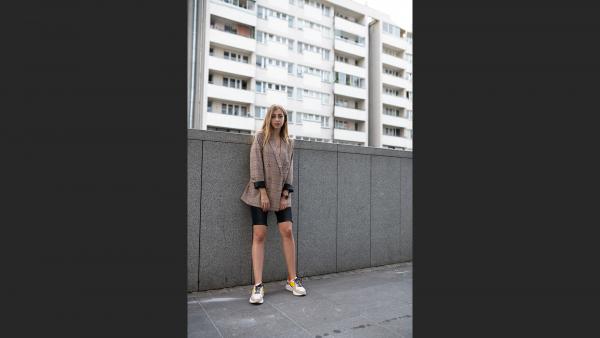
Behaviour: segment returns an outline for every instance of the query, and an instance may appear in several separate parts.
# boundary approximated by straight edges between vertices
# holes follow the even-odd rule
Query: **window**
[[[257,17],[264,20],[265,19],[266,19],[266,12],[264,7],[260,6],[258,6],[257,9]]]
[[[207,103],[207,112],[212,112],[212,102],[210,99]]]
[[[259,93],[265,93],[264,83],[261,81],[256,81],[256,92]]]
[[[213,82],[213,74],[209,74],[208,77],[208,83],[212,84]]]
[[[388,136],[401,137],[402,137],[403,132],[401,131],[405,128],[384,127],[383,130],[384,128],[383,134]]]
[[[209,50],[209,55],[212,55],[210,56],[214,55],[214,51],[213,47],[210,47]]]
[[[400,92],[401,92],[400,90],[391,88],[389,87],[384,87],[384,90],[385,94],[396,96],[401,96]]]
[[[266,107],[256,106],[255,107],[255,118],[260,119],[264,119],[264,116],[265,118],[267,108]]]
[[[356,76],[345,74],[340,72],[336,72],[336,78],[335,82],[338,83],[342,84],[359,88],[363,88],[364,83],[364,79]]]

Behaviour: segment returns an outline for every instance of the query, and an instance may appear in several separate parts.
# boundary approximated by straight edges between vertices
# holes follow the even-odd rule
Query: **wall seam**
[[[373,267],[372,260],[372,213],[372,201],[371,203],[372,193],[373,182],[372,171],[372,162],[373,156],[371,155],[369,156],[370,162],[370,179],[369,200],[369,211],[370,209],[369,218],[369,265]]]
[[[340,207],[339,202],[340,204],[339,193],[339,178],[340,174],[339,165],[339,152],[336,152],[336,228],[335,232],[336,232],[335,236],[336,250],[336,272],[340,271],[338,264],[338,230],[339,224],[338,211]]]
[[[300,245],[299,246],[300,223],[301,225],[300,218],[300,209],[301,211],[300,205],[301,201],[300,197],[301,193],[300,177],[301,163],[301,156],[302,151],[298,151],[298,162],[297,185],[297,190],[298,188],[297,196],[298,204],[297,221],[298,223],[297,228],[296,251],[296,273],[300,275],[299,262],[299,251]],[[304,274],[305,273],[300,274],[303,276]],[[293,150],[296,151],[296,149]]]
[[[204,142],[200,140],[201,146],[200,148],[202,151],[200,167],[200,186],[199,211],[199,215],[198,250],[198,258],[197,283],[198,285],[196,290],[200,291],[200,275],[201,261],[200,257],[201,249],[201,242],[202,220],[202,208],[201,210],[202,202],[202,178],[204,161],[203,159],[205,151],[204,150]]]

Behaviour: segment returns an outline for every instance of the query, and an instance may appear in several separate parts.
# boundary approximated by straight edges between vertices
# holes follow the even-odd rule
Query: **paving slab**
[[[265,283],[265,302],[261,305],[253,305],[248,302],[252,285],[197,292],[188,294],[188,327],[189,337],[374,337],[397,337],[408,338],[412,337],[412,263],[409,262],[303,278],[308,295],[302,297],[294,296],[288,291],[284,289],[285,281],[276,281]]]

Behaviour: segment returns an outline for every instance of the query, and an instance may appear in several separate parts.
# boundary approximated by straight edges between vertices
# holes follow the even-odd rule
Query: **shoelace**
[[[301,279],[297,277],[298,278],[294,279],[294,283],[299,287],[303,287]]]
[[[255,286],[255,294],[260,294],[260,290],[261,290],[263,286],[262,284],[258,286]]]

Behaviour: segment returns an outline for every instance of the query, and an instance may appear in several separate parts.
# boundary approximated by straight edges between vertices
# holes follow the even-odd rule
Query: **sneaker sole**
[[[248,301],[252,304],[262,304],[264,301],[264,299],[259,300],[261,301],[254,301],[250,300]]]
[[[286,284],[286,290],[290,291],[294,294],[292,295],[299,296],[304,296],[307,294],[305,293],[300,293],[293,290],[289,284]]]

